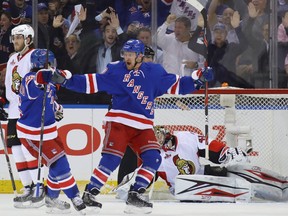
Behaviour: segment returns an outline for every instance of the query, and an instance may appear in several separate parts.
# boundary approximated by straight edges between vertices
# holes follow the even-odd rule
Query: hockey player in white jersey
[[[29,72],[31,68],[30,56],[34,48],[33,42],[34,34],[33,28],[29,25],[23,24],[12,29],[11,34],[11,39],[16,52],[8,59],[5,79],[6,93],[6,97],[9,103],[8,110],[7,140],[7,146],[12,149],[12,154],[16,163],[16,167],[22,184],[24,187],[24,193],[14,198],[14,206],[18,208],[37,207],[44,205],[43,199],[45,194],[42,185],[41,188],[40,198],[35,196],[34,192],[35,184],[37,180],[37,174],[38,162],[26,149],[22,147],[21,143],[17,136],[16,129],[16,125],[17,121],[20,116],[18,105],[19,100],[18,96],[21,80],[25,74]]]
[[[165,180],[169,188],[170,192],[174,195],[175,187],[175,177],[178,175],[193,175],[198,174],[202,175],[227,176],[227,170],[225,167],[205,165],[206,166],[201,165],[200,162],[199,157],[205,157],[205,137],[186,131],[178,131],[173,134],[163,127],[155,127],[154,129],[158,141],[162,147],[161,150],[161,155],[162,161],[156,175]],[[226,163],[233,159],[238,161],[247,162],[248,160],[246,153],[239,148],[229,148],[225,143],[214,140],[210,142],[209,149],[209,160],[215,164]],[[115,189],[116,190],[121,199],[126,199],[126,194],[127,185],[123,185]],[[121,185],[127,180],[127,176],[124,181]]]
[[[178,199],[184,201],[224,202],[231,202],[242,201],[249,202],[254,197],[267,200],[280,201],[288,201],[288,179],[272,171],[256,166],[251,165],[246,152],[240,148],[228,147],[225,143],[214,140],[210,141],[209,148],[209,160],[215,164],[222,164],[219,166],[201,165],[198,157],[205,157],[205,146],[204,137],[185,131],[177,131],[172,134],[163,127],[158,127],[155,131],[157,139],[162,146],[161,153],[162,161],[157,173],[161,178],[165,180],[171,193]],[[126,200],[128,190],[134,175],[132,173],[126,176],[122,182],[115,190],[119,198]]]

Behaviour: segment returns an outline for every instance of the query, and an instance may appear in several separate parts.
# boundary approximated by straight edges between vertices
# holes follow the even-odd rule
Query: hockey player
[[[75,180],[71,172],[70,168],[64,149],[63,144],[58,135],[55,117],[62,110],[62,106],[56,103],[55,98],[56,87],[54,84],[48,83],[45,88],[36,82],[35,77],[36,71],[45,67],[48,61],[50,66],[54,66],[56,61],[53,53],[44,49],[35,49],[31,55],[31,72],[28,73],[23,77],[19,91],[20,101],[19,107],[20,111],[20,117],[16,125],[18,137],[19,137],[21,142],[32,155],[37,158],[39,154],[40,144],[41,130],[43,130],[42,157],[42,163],[48,167],[49,171],[47,182],[47,190],[45,200],[46,205],[51,212],[61,210],[65,212],[69,210],[70,204],[58,199],[61,189],[65,194],[72,201],[74,208],[78,211],[83,211],[86,207],[79,195],[79,191]],[[46,96],[45,109],[44,109],[43,104],[44,95]],[[45,115],[44,120],[42,118],[42,109],[45,110]],[[42,128],[42,120],[44,123],[44,128]],[[44,94],[44,90],[46,90],[46,94]]]
[[[41,70],[37,72],[37,83],[45,83],[51,80],[56,83],[60,83],[67,88],[79,92],[91,94],[101,91],[105,91],[113,96],[112,108],[108,112],[105,117],[105,132],[104,145],[102,151],[102,157],[97,168],[95,168],[91,177],[90,182],[86,187],[84,192],[83,199],[86,205],[97,204],[95,197],[100,193],[100,189],[105,183],[110,175],[119,165],[124,154],[125,150],[128,144],[141,157],[143,164],[136,177],[135,182],[131,187],[128,196],[125,213],[133,213],[137,211],[148,213],[152,211],[153,204],[143,198],[142,195],[155,174],[161,163],[160,148],[153,130],[154,108],[154,99],[166,93],[173,94],[186,94],[191,93],[204,84],[205,81],[209,81],[213,79],[213,70],[209,68],[197,71],[193,74],[193,78],[189,76],[180,78],[176,75],[167,73],[161,65],[152,63],[143,62],[144,52],[145,46],[140,40],[129,40],[124,45],[122,49],[123,61],[114,62],[107,65],[106,73],[100,74],[72,75],[66,71],[57,71]]]
[[[44,193],[43,186],[40,187],[41,191],[40,199],[36,198],[36,194],[34,192],[34,184],[37,180],[37,161],[26,149],[22,147],[21,143],[17,136],[16,129],[16,124],[17,120],[20,116],[18,105],[19,100],[18,97],[21,80],[24,75],[30,71],[30,65],[31,67],[30,58],[31,54],[34,49],[33,41],[34,35],[34,31],[32,27],[26,24],[24,24],[13,28],[11,32],[11,37],[16,53],[9,58],[7,65],[5,81],[6,93],[6,97],[9,103],[8,110],[7,140],[7,147],[12,148],[12,154],[16,163],[16,167],[22,184],[24,186],[24,190],[23,194],[14,198],[14,206],[18,208],[35,207],[41,207],[44,203]]]
[[[160,127],[155,130],[156,136],[159,142],[162,146],[161,152],[162,162],[157,172],[158,176],[164,179],[169,187],[170,192],[178,199],[184,201],[222,202],[250,202],[254,197],[267,200],[278,201],[288,201],[288,178],[272,171],[257,166],[251,165],[245,151],[238,147],[235,148],[226,146],[224,143],[214,140],[209,143],[209,160],[214,163],[223,165],[220,166],[200,165],[199,157],[205,157],[205,146],[203,137],[197,135],[186,131],[177,131],[172,134],[164,128]],[[114,191],[118,192],[116,197],[126,200],[129,187],[133,183],[134,173],[129,173]]]
[[[175,177],[178,175],[193,175],[197,174],[204,175],[227,176],[227,170],[225,167],[205,165],[206,166],[201,165],[200,162],[199,157],[205,157],[205,137],[186,131],[178,131],[173,134],[163,127],[155,127],[154,130],[158,141],[161,146],[161,155],[162,161],[157,173],[156,177],[160,176],[167,184],[172,195],[174,195],[175,187]],[[212,140],[209,145],[209,160],[216,164],[226,164],[231,162],[231,160],[235,160],[238,162],[248,162],[249,160],[244,151],[239,148],[229,148],[225,143],[214,140]],[[113,190],[117,192],[119,198],[126,200],[127,196],[127,189],[133,180],[134,174],[130,173],[125,177],[118,187]],[[122,167],[126,167],[123,163]],[[135,163],[133,167],[137,167]]]

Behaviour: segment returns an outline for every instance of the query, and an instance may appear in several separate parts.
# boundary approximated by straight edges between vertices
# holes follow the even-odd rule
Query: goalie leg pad
[[[283,195],[282,200],[284,201],[288,201],[288,177],[286,177],[284,183],[282,185],[283,191]]]
[[[262,199],[276,201],[280,201],[287,200],[287,195],[285,195],[285,183],[287,189],[288,184],[285,178],[277,173],[267,169],[247,164],[234,164],[236,165],[227,166],[228,171],[227,176],[237,178],[243,179],[251,183],[252,194],[253,193],[255,197]]]
[[[182,201],[191,201],[214,202],[251,202],[251,184],[244,180],[235,178],[223,177],[212,176],[206,175],[178,175],[175,179],[175,198]]]

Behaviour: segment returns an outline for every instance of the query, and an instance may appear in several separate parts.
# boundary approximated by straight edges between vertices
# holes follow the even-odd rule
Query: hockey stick
[[[5,156],[8,167],[8,169],[12,185],[14,195],[15,195],[16,198],[17,194],[16,186],[12,170],[10,161],[8,153],[8,151],[4,137],[2,125],[0,120],[0,129],[1,137],[3,145]]]
[[[204,43],[206,50],[204,57],[205,59],[205,67],[208,67],[207,58],[208,47],[207,34],[207,12],[205,8],[199,1],[195,0],[187,0],[187,3],[194,7],[195,8],[200,12],[203,17],[204,23],[204,28],[203,26],[204,32],[204,36],[203,34],[204,39]],[[208,83],[206,80],[205,85],[205,98],[204,102],[205,114],[205,143],[206,147],[205,152],[205,157],[208,161],[209,157],[209,145],[208,136],[209,132],[208,115],[208,106],[209,102],[208,91]]]
[[[38,160],[38,171],[37,178],[36,193],[36,197],[39,197],[40,185],[42,184],[41,177],[42,159],[43,140],[44,134],[45,113],[46,109],[46,104],[47,88],[47,84],[44,84],[44,89],[43,100],[41,116],[41,123],[40,136]],[[46,59],[46,63],[45,67],[47,70],[48,66],[48,59],[49,53],[48,44],[47,46]],[[49,44],[49,39],[48,42]]]
[[[45,83],[44,88],[43,103],[42,107],[41,120],[40,140],[39,144],[38,165],[37,183],[36,188],[36,197],[40,197],[39,196],[40,185],[42,184],[41,178],[42,156],[43,141],[44,131],[44,125],[46,105],[47,86]]]

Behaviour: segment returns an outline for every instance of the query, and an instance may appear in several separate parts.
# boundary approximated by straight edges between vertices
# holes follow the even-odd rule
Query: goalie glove
[[[206,68],[199,69],[192,72],[191,76],[194,81],[196,85],[196,89],[200,89],[205,83],[206,82],[212,81],[214,78],[214,72],[212,68],[210,67],[204,67]]]
[[[66,70],[62,70],[51,68],[49,69],[43,69],[39,70],[36,74],[36,82],[40,84],[47,84],[50,82],[54,83],[55,84],[65,84],[66,81],[72,77],[72,75],[70,71]]]
[[[241,149],[242,148],[236,147],[237,148],[229,147],[224,147],[221,152],[219,158],[218,162],[227,166],[228,165],[230,165],[240,163],[249,163],[250,161],[248,157],[247,156],[246,152]]]

